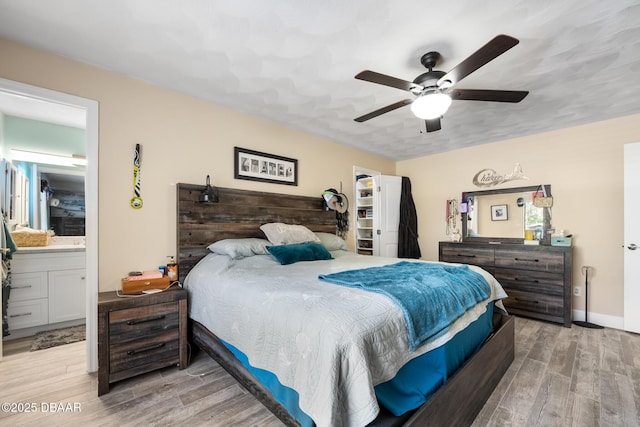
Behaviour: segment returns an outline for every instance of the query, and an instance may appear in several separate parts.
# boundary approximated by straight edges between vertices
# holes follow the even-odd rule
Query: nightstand
[[[181,369],[187,368],[187,290],[177,287],[161,292],[132,297],[120,297],[114,292],[99,293],[98,304],[98,396],[108,393],[111,383],[175,364]]]

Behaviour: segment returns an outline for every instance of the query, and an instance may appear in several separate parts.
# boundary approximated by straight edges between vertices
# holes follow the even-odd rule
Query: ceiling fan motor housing
[[[415,78],[412,82],[425,88],[437,88],[437,81],[447,73],[440,71],[429,71],[422,74]]]
[[[420,61],[423,66],[429,70],[415,78],[413,81],[414,84],[422,86],[425,89],[437,89],[438,87],[437,83],[439,79],[445,75],[446,73],[442,71],[434,71],[433,69],[442,56],[437,52],[433,51],[427,53],[422,56]],[[418,95],[425,92],[424,90],[420,90],[416,87],[416,91],[412,90],[414,94]]]

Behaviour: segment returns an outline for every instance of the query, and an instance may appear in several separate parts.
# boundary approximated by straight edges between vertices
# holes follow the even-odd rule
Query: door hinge
[[[377,235],[381,235],[381,230],[379,229],[376,231]]]

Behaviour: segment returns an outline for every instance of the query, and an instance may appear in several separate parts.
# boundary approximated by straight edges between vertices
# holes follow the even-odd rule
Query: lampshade
[[[436,91],[432,92],[426,93],[417,98],[411,105],[412,112],[418,117],[422,119],[428,120],[437,118],[443,115],[449,107],[452,101],[448,95]]]

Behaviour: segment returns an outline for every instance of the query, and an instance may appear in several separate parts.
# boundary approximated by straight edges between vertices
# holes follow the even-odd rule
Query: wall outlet
[[[581,296],[581,287],[577,286],[575,286],[574,289],[574,296]]]

